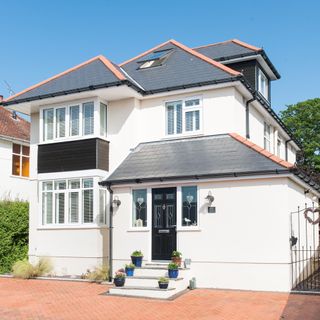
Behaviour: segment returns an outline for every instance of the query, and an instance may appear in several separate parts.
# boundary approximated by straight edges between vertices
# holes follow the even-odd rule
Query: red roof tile
[[[15,119],[12,116],[12,112],[2,107],[0,107],[0,136],[4,136],[20,140],[24,140],[29,141],[30,139],[30,123],[19,116]]]
[[[248,147],[259,153],[263,155],[269,159],[286,168],[292,168],[294,165],[284,160],[273,154],[262,148],[250,141],[244,138],[240,135],[236,133],[230,133],[228,134],[236,140],[244,144]]]

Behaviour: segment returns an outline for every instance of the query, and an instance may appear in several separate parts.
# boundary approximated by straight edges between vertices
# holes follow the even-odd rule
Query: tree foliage
[[[27,202],[17,201],[0,201],[0,274],[3,273],[10,272],[14,263],[18,260],[26,259],[28,251],[28,241],[29,205]]]
[[[314,173],[320,173],[320,98],[315,98],[287,106],[286,110],[280,112],[280,116],[283,121],[303,147],[302,157],[300,159],[300,166],[304,168],[309,168],[308,170]]]

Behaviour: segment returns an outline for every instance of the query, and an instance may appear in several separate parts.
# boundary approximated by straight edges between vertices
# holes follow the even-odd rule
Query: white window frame
[[[176,98],[178,99],[168,100],[164,101],[165,115],[165,138],[181,136],[194,135],[202,134],[203,130],[203,101],[202,96],[190,96],[192,97],[180,98],[182,99]],[[171,103],[177,102],[179,101],[183,102],[182,103],[182,132],[180,133],[176,133],[176,123],[177,125],[176,112],[174,108],[174,133],[170,134],[168,132],[168,116],[167,105]],[[186,113],[189,111],[199,111],[199,128],[198,130],[186,131],[185,124],[186,126]],[[199,100],[199,105],[195,106],[187,106],[185,105],[186,101],[190,101],[188,100]]]
[[[257,82],[258,86],[258,90],[263,96],[264,97],[268,100],[269,100],[269,80],[268,78],[263,71],[259,68],[258,69],[258,77]]]
[[[264,135],[264,149],[270,152],[271,152],[272,148],[272,141],[271,137],[272,131],[272,127],[269,123],[265,122],[264,121],[264,126],[263,128],[264,132],[263,137]],[[269,129],[269,137],[267,137],[266,132],[267,134],[266,127],[270,128]],[[269,148],[267,148],[267,143],[269,144]]]
[[[177,231],[189,230],[192,231],[199,231],[200,229],[200,190],[199,185],[193,184],[195,183],[191,183],[189,184],[177,186]],[[182,187],[192,187],[190,186],[197,187],[197,226],[183,226],[182,223]]]
[[[101,136],[100,131],[100,103],[106,104],[106,110],[108,113],[108,104],[106,100],[96,98],[87,99],[75,100],[64,104],[60,104],[48,105],[40,107],[39,112],[39,129],[40,143],[44,144],[56,142],[60,142],[74,140],[79,140],[86,139],[94,137],[98,137],[102,139],[107,139],[108,123],[106,123],[106,134]],[[83,122],[83,104],[87,103],[92,101],[94,105],[94,129],[92,134],[84,135]],[[54,116],[53,123],[53,139],[49,140],[44,140],[44,119],[43,115],[45,109],[53,109]],[[57,138],[56,131],[57,122],[56,119],[56,109],[60,108],[65,108],[66,112],[65,125],[65,137]],[[79,134],[72,136],[70,133],[70,107],[74,106],[79,105]]]
[[[27,179],[31,178],[30,177],[30,166],[31,168],[30,156],[31,150],[30,145],[29,145],[18,143],[13,142],[11,148],[11,177],[17,177]],[[13,160],[13,155],[19,156],[19,175],[13,174],[12,170]],[[27,176],[23,176],[22,173],[22,169],[23,157],[28,158],[29,160],[29,175]],[[13,146],[14,144],[20,146],[20,154],[13,152]],[[29,149],[29,155],[23,155],[23,147],[28,147]]]
[[[131,231],[145,231],[150,230],[151,225],[152,213],[152,189],[147,187],[141,186],[142,187],[131,188],[130,191],[130,218],[128,230]],[[148,225],[139,227],[140,226],[134,226],[133,223],[134,222],[133,217],[133,192],[137,190],[146,190],[146,201],[147,209],[146,214],[147,220],[147,224]]]
[[[108,222],[108,207],[106,208],[104,221],[102,223],[100,220],[100,205],[99,190],[102,188],[96,187],[101,178],[90,176],[87,177],[74,177],[51,179],[39,180],[39,188],[40,192],[39,201],[39,229],[44,229],[51,228],[55,229],[64,228],[89,228],[96,227],[94,228],[106,227]],[[93,179],[93,188],[89,188],[93,190],[93,222],[83,222],[83,190],[88,190],[88,188],[83,188],[82,181],[87,179]],[[70,204],[69,197],[71,192],[79,192],[79,203],[78,222],[73,223],[69,222],[69,212]],[[44,194],[47,192],[52,192],[52,202],[53,200],[52,208],[52,212],[53,216],[52,219],[53,223],[47,224],[45,220],[45,214],[42,210],[43,200]],[[57,223],[55,197],[55,195],[62,192],[66,193],[65,194],[65,202],[64,223]],[[73,189],[69,188],[69,181],[80,179],[80,189]],[[55,183],[59,181],[66,181],[66,190],[55,190]],[[52,182],[53,186],[53,190],[47,191],[43,189],[43,182]],[[106,195],[106,203],[108,206],[108,192]]]

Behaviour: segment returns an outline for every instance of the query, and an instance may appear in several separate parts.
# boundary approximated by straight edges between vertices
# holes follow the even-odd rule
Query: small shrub
[[[134,251],[131,255],[131,256],[138,257],[143,257],[143,253],[139,250]]]
[[[119,269],[115,274],[114,278],[118,278],[116,279],[120,278],[124,278],[126,277],[126,273],[125,273],[124,269]]]
[[[39,260],[33,268],[34,268],[34,275],[35,277],[40,276],[42,276],[52,271],[53,267],[51,260],[48,258],[40,258]]]
[[[104,281],[108,279],[109,273],[109,269],[107,265],[103,264],[102,266],[98,267],[95,268],[94,271],[90,272],[87,273],[87,277],[89,280],[96,281]]]
[[[40,258],[38,262],[34,265],[32,265],[29,261],[25,260],[20,260],[16,262],[13,266],[12,271],[14,277],[25,279],[29,279],[32,278],[42,276],[48,273],[52,270],[52,265],[51,261],[47,258]]]
[[[160,277],[159,280],[160,283],[169,283],[169,279],[165,277]]]
[[[126,268],[131,269],[135,269],[135,265],[132,263],[128,263],[130,264],[126,264],[125,267]]]
[[[33,277],[34,268],[32,264],[29,261],[25,260],[21,260],[14,263],[12,270],[13,276],[17,278],[28,279],[29,279]]]
[[[179,268],[178,264],[172,262],[168,264],[168,269],[171,270],[178,270]]]
[[[173,257],[180,258],[182,257],[182,253],[178,251],[173,251],[171,256]]]

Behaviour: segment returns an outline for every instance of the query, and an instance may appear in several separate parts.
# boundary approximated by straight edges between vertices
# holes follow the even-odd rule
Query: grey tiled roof
[[[39,96],[54,94],[59,92],[63,92],[85,88],[89,88],[91,86],[99,85],[107,83],[112,83],[119,82],[119,79],[105,66],[103,62],[97,59],[68,73],[41,85],[31,90],[21,94],[22,95],[17,96],[16,100],[26,99]]]
[[[267,158],[226,134],[227,135],[221,135],[155,142],[141,144],[132,152],[128,156],[120,165],[109,177],[104,183],[110,182],[115,184],[121,181],[152,180],[187,177],[191,177],[220,176],[248,174],[253,174],[259,172],[274,172],[287,171],[284,167]]]
[[[213,59],[218,60],[225,57],[229,57],[233,56],[244,55],[257,52],[253,50],[240,45],[231,41],[220,43],[219,43],[206,46],[202,47],[196,48],[194,50],[207,56]]]
[[[199,58],[171,43],[168,43],[156,49],[158,50],[173,49],[170,55],[161,67],[154,67],[143,69],[139,69],[139,61],[143,61],[148,55],[134,60],[121,66],[128,74],[131,77],[143,87],[145,91],[157,91],[163,89],[189,85],[214,81],[219,81],[232,78],[232,76],[227,72]]]

